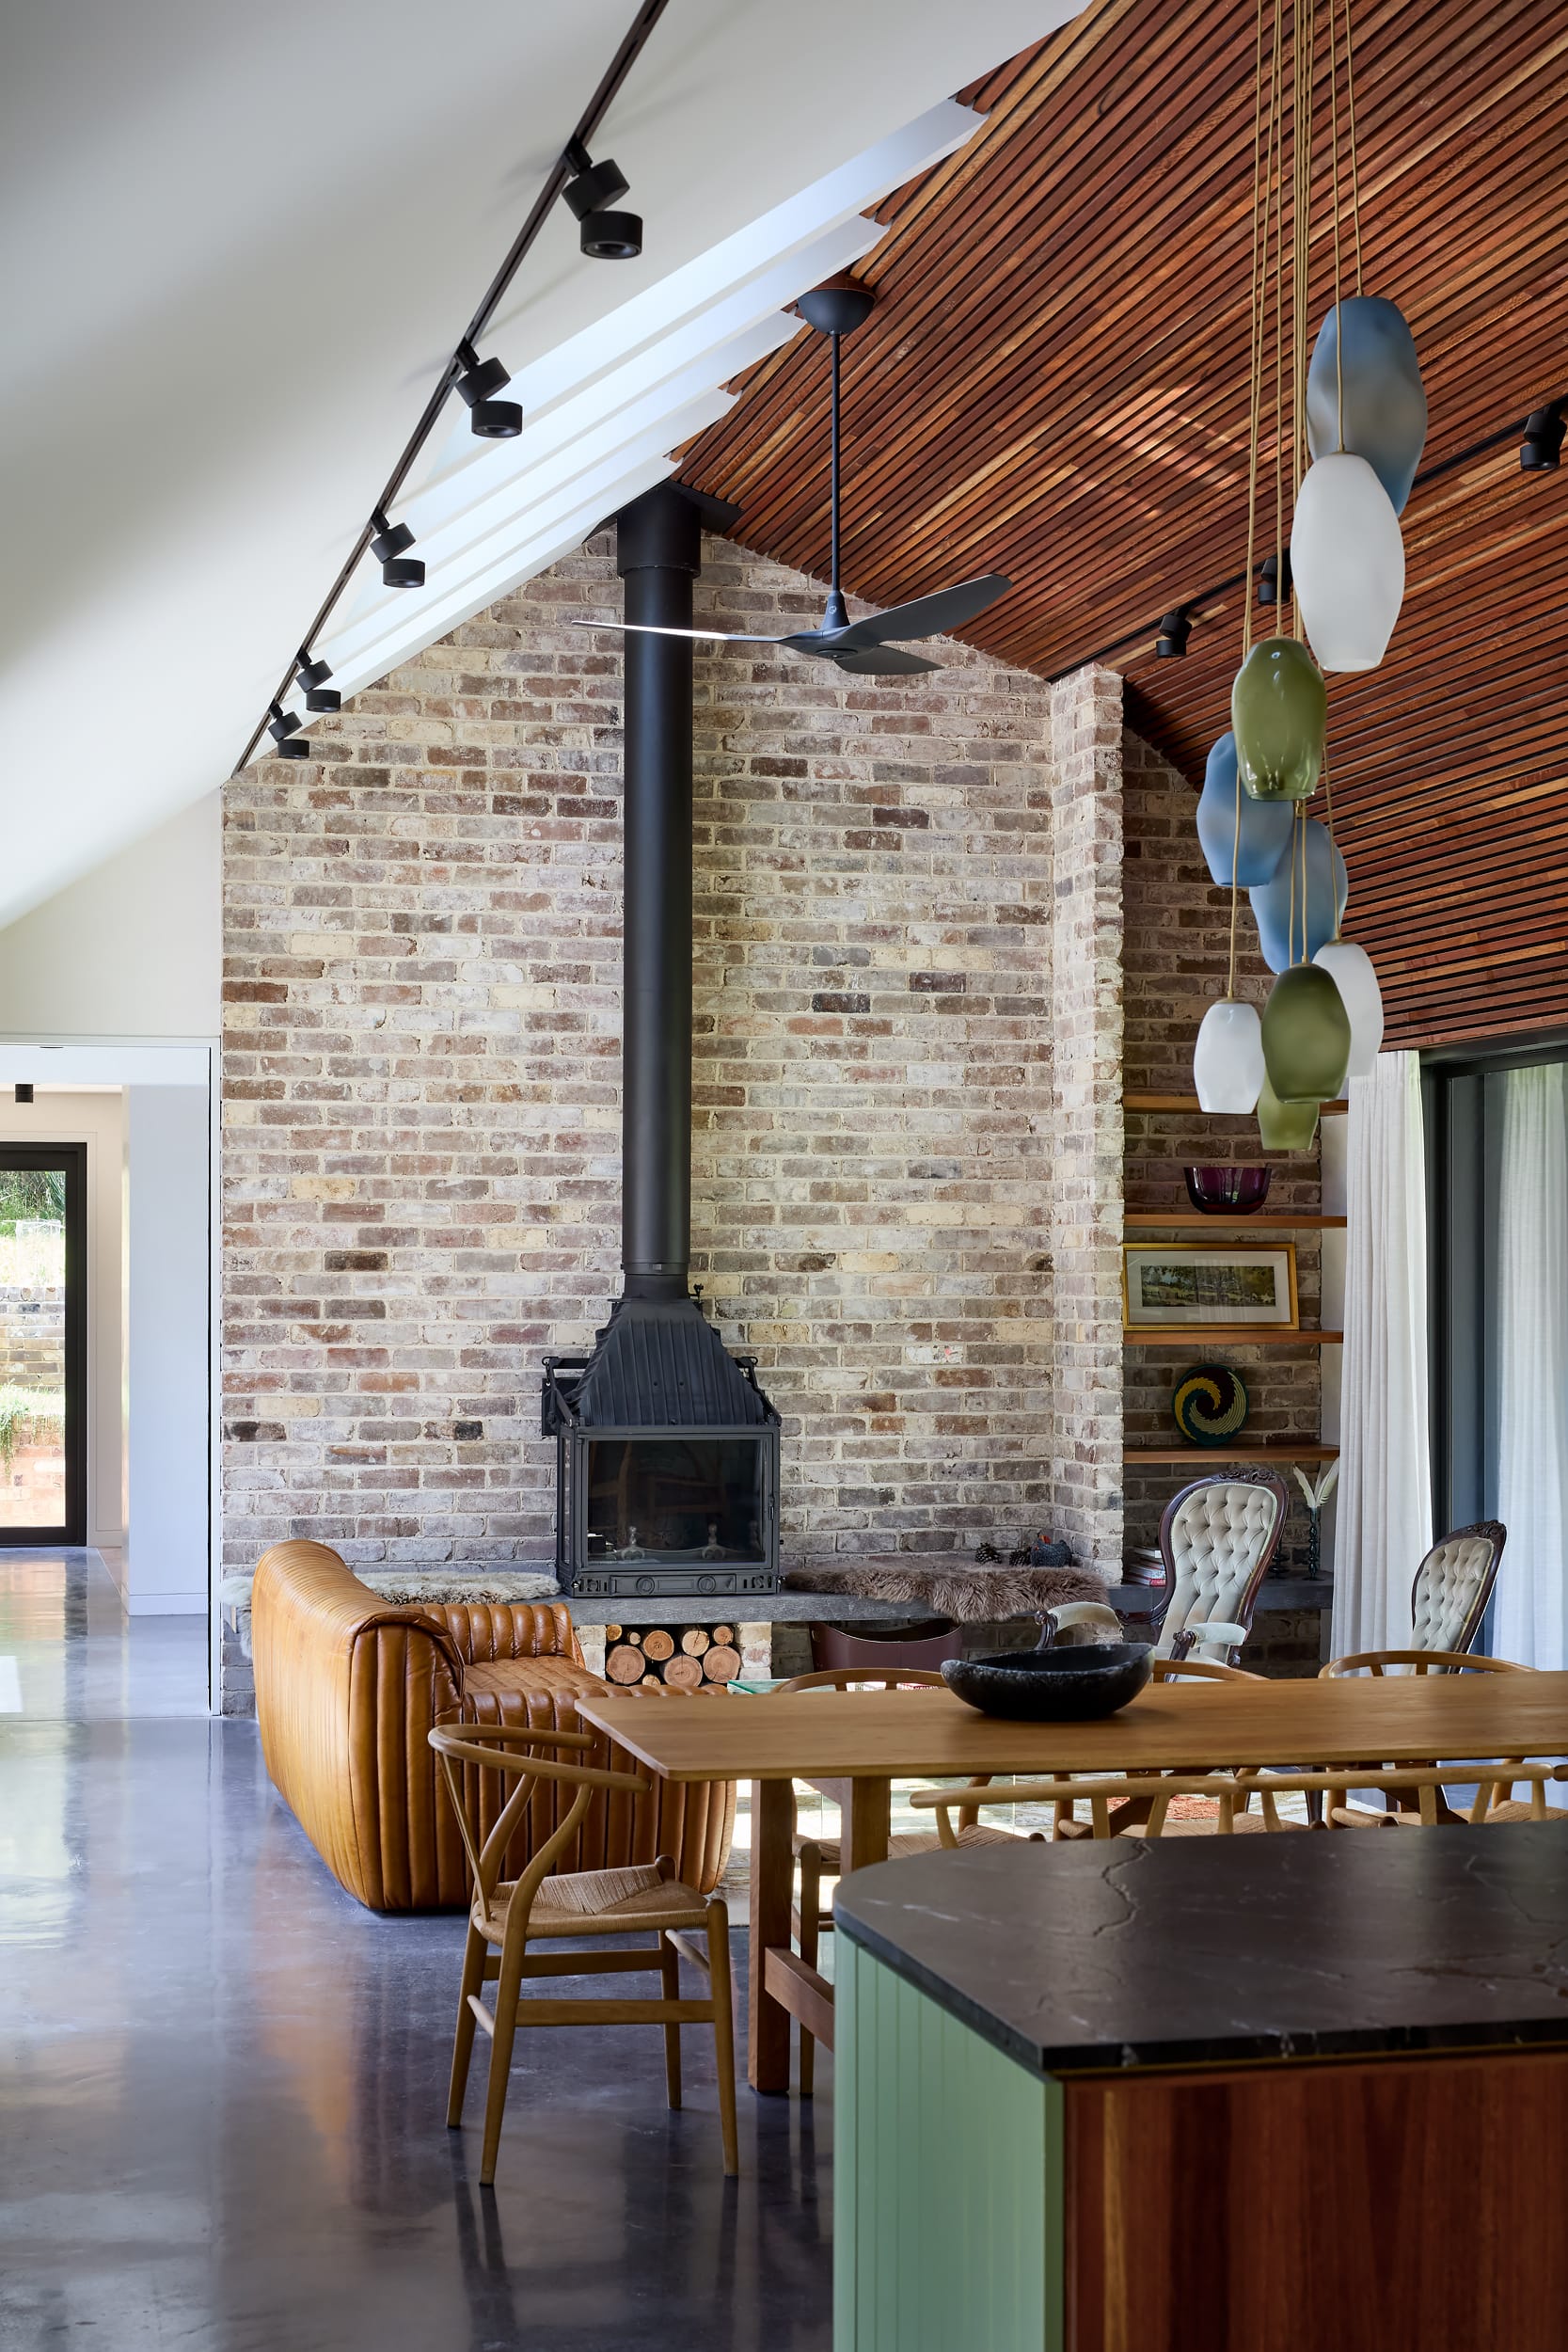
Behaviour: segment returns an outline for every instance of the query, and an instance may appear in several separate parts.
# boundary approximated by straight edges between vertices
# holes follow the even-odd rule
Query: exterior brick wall
[[[1193,1046],[1204,1011],[1227,988],[1230,894],[1212,885],[1196,835],[1196,796],[1183,778],[1131,733],[1124,744],[1125,872],[1125,1086],[1130,1092],[1191,1093]],[[1129,1344],[1124,1359],[1127,1443],[1180,1443],[1170,1402],[1179,1376],[1198,1361],[1220,1360],[1238,1370],[1249,1392],[1246,1441],[1263,1443],[1296,1436],[1316,1441],[1320,1427],[1320,1356],[1316,1349],[1240,1344],[1209,1349],[1196,1334],[1190,1351]],[[1128,1209],[1187,1208],[1182,1164],[1260,1161],[1256,1126],[1227,1120],[1131,1112],[1127,1119],[1125,1179]],[[1127,1486],[1127,1542],[1132,1548],[1155,1543],[1161,1510],[1180,1484],[1214,1466],[1195,1447],[1193,1468],[1155,1466],[1130,1471]],[[1274,1159],[1269,1209],[1315,1213],[1321,1205],[1319,1152]],[[1261,1006],[1271,984],[1244,898],[1238,925],[1238,994]],[[1319,1321],[1322,1250],[1313,1232],[1259,1236],[1295,1244],[1302,1320]],[[1308,1527],[1299,1493],[1288,1470],[1284,1472],[1291,1507],[1275,1565],[1306,1569]]]
[[[62,1287],[42,1287],[0,1285],[0,1384],[59,1392],[64,1385],[65,1292]]]
[[[784,1553],[967,1549],[1059,1520],[1084,1556],[1103,1549],[1117,1400],[1106,1379],[1103,1283],[1114,1251],[1109,1130],[1116,1107],[1115,715],[1102,684],[1056,706],[1070,774],[1053,771],[1052,691],[964,647],[946,645],[940,677],[858,682],[804,660],[699,650],[696,734],[694,1270],[727,1342],[752,1351],[784,1422]],[[610,541],[600,538],[311,729],[316,760],[261,763],[226,789],[224,1141],[226,1565],[242,1570],[285,1534],[319,1535],[357,1564],[540,1561],[550,1553],[552,1451],[537,1434],[540,1356],[587,1346],[619,1282],[620,829],[619,651],[569,624],[621,606]],[[710,541],[697,605],[724,624],[785,627],[816,613],[820,593],[795,574]],[[1070,1359],[1058,1361],[1053,1313],[1073,1324]],[[1053,823],[1070,834],[1068,860],[1053,874]],[[237,1661],[225,1704],[248,1703]],[[1053,1073],[1053,1025],[1070,1059]],[[1053,983],[1053,930],[1069,948]],[[1057,1131],[1072,1138],[1058,1184]]]

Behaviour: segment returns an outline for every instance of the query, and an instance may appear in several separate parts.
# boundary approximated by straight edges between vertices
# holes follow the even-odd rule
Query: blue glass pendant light
[[[1269,881],[1278,868],[1289,846],[1292,818],[1291,804],[1286,801],[1259,801],[1240,788],[1234,734],[1227,733],[1211,749],[1196,813],[1197,834],[1212,881],[1221,887],[1255,888]]]
[[[1420,460],[1428,421],[1427,403],[1413,336],[1397,304],[1380,297],[1356,294],[1330,308],[1315,343],[1307,380],[1307,442],[1314,460],[1341,448],[1366,460],[1377,475],[1397,516],[1403,511]],[[1342,317],[1342,372],[1338,349]],[[1340,438],[1341,373],[1343,434]]]
[[[1302,865],[1305,868],[1305,884],[1298,867],[1294,906],[1295,921],[1294,958],[1291,953],[1292,893],[1289,854],[1270,882],[1249,892],[1264,960],[1273,973],[1284,973],[1292,961],[1310,961],[1337,933],[1348,898],[1348,876],[1343,859],[1322,821],[1309,818],[1302,821]]]

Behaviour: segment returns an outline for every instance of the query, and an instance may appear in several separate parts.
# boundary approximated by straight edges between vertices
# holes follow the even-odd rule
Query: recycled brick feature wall
[[[537,1434],[540,1357],[587,1346],[619,1281],[620,655],[570,622],[622,609],[610,542],[601,538],[312,729],[315,761],[261,764],[226,789],[224,1145],[227,1565],[243,1570],[282,1535],[316,1534],[359,1564],[542,1560],[551,1549],[551,1451]],[[1061,1394],[1053,1343],[1053,1250],[1073,1294],[1082,1218],[1053,1210],[1055,1124],[1069,1116],[1080,1153],[1104,1093],[1110,902],[1091,869],[1111,840],[1103,810],[1081,830],[1053,896],[1051,690],[958,645],[941,646],[942,675],[864,682],[790,658],[699,653],[696,737],[694,1272],[729,1343],[753,1351],[784,1421],[785,1554],[958,1548],[1028,1533],[1061,1508],[1074,1535],[1093,1539],[1076,1449],[1085,1443],[1098,1493],[1105,1439],[1067,1420],[1075,1468],[1053,1468]],[[800,576],[710,541],[698,608],[737,628],[798,624],[820,600]],[[1072,1024],[1070,1084],[1053,1081],[1051,1029]],[[1053,993],[1053,928],[1071,941],[1069,986]],[[1101,717],[1072,755],[1104,758]]]
[[[1193,1043],[1207,1006],[1226,993],[1229,894],[1212,885],[1196,835],[1192,787],[1139,739],[1129,733],[1122,753],[1125,836],[1125,1086],[1128,1092],[1191,1093]],[[1235,1366],[1247,1389],[1251,1406],[1243,1442],[1278,1443],[1293,1436],[1316,1443],[1320,1431],[1321,1354],[1310,1346],[1209,1345],[1196,1333],[1190,1350],[1131,1344],[1124,1353],[1127,1443],[1180,1444],[1170,1404],[1179,1375],[1196,1363],[1213,1359]],[[1128,1209],[1188,1208],[1182,1165],[1262,1161],[1255,1122],[1132,1111],[1127,1115],[1126,1184]],[[1222,1465],[1195,1447],[1193,1465],[1129,1469],[1126,1537],[1130,1548],[1154,1544],[1163,1506],[1182,1483]],[[1273,1160],[1269,1211],[1316,1213],[1321,1205],[1319,1150]],[[1259,1241],[1295,1243],[1302,1323],[1319,1323],[1322,1251],[1316,1234],[1259,1233]],[[1238,994],[1262,1006],[1270,982],[1244,898],[1238,927]],[[1305,1569],[1308,1529],[1299,1495],[1288,1467],[1283,1472],[1291,1505],[1276,1565]],[[1316,1671],[1316,1642],[1303,1658]]]
[[[1056,1161],[1052,1220],[1056,1349],[1054,1523],[1078,1555],[1117,1581],[1122,1556],[1122,1344],[1119,1281],[1122,1215],[1122,1026],[1123,1021],[1122,683],[1118,675],[1090,667],[1054,688],[1052,704],[1056,927],[1052,994]]]

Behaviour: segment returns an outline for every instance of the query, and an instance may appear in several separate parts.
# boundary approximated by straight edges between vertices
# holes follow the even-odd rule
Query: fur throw
[[[559,1587],[554,1576],[546,1571],[520,1570],[457,1570],[435,1569],[425,1572],[354,1572],[379,1598],[396,1604],[500,1604],[543,1600],[558,1596]]]
[[[784,1581],[789,1590],[916,1604],[920,1609],[961,1622],[979,1622],[1030,1615],[1074,1601],[1106,1601],[1107,1589],[1101,1577],[1078,1568],[1040,1567],[936,1567],[867,1563],[840,1568],[812,1567],[790,1571]]]

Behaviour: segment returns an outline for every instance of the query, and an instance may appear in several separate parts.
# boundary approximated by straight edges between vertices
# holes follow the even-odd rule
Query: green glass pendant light
[[[1332,973],[1309,961],[1307,929],[1307,821],[1305,804],[1298,803],[1289,853],[1291,963],[1275,980],[1260,1022],[1268,1088],[1280,1106],[1309,1104],[1314,1111],[1322,1100],[1338,1098],[1345,1085],[1352,1042],[1351,1020]]]
[[[1280,1102],[1266,1076],[1256,1106],[1260,1144],[1266,1152],[1289,1152],[1307,1150],[1312,1145],[1318,1126],[1320,1104],[1315,1101]]]
[[[1297,964],[1275,977],[1261,1021],[1265,1067],[1269,1085],[1281,1105],[1337,1099],[1344,1089],[1352,1041],[1351,1022],[1333,975],[1317,964]]]
[[[1256,800],[1305,802],[1318,789],[1326,721],[1326,692],[1322,673],[1305,645],[1292,639],[1275,635],[1261,641],[1247,653],[1232,688],[1231,712],[1238,767],[1246,791]]]

